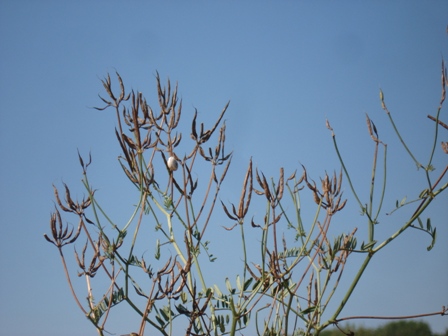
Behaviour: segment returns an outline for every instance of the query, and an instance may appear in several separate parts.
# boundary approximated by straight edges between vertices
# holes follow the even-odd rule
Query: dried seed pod
[[[441,142],[441,145],[443,150],[447,155],[448,153],[448,142]]]
[[[167,162],[168,167],[170,170],[171,171],[176,171],[178,168],[178,163],[175,158],[174,156],[170,156]]]

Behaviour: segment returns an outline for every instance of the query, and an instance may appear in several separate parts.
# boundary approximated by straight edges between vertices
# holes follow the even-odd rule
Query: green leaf
[[[427,220],[426,226],[427,228],[428,233],[429,232],[433,231],[432,230],[431,221],[429,217]]]
[[[378,242],[375,240],[372,241],[366,244],[364,244],[364,241],[361,246],[361,250],[366,251],[368,250],[376,244]]]
[[[219,324],[220,330],[223,334],[225,331],[224,317],[223,316],[219,316]]]
[[[222,298],[223,301],[221,301],[221,304],[223,308],[229,308],[228,297],[225,295],[223,295]]]
[[[223,295],[218,286],[215,284],[214,287],[215,290],[217,295],[219,296],[217,297],[222,297]]]
[[[245,324],[246,326],[249,321],[249,316],[248,314],[244,314],[243,316],[243,320],[244,326]]]
[[[206,293],[206,297],[211,297],[209,296],[213,295],[213,290],[210,286],[210,288],[207,288]]]
[[[160,313],[162,316],[164,320],[168,322],[170,318],[169,317],[169,312],[166,311],[166,308],[168,308],[169,311],[169,307],[164,307],[160,310]]]
[[[237,275],[236,280],[237,287],[240,292],[241,292],[243,287],[242,286],[241,282],[240,277],[241,276]]]
[[[256,281],[252,287],[252,290],[254,290],[258,288],[259,287],[262,280],[261,277],[260,279]]]
[[[352,250],[356,249],[357,241],[356,237],[352,237],[348,243],[347,245],[347,249]]]
[[[435,170],[434,166],[432,164],[428,165],[425,169],[425,170],[430,172]]]
[[[162,328],[165,324],[165,323],[157,314],[155,317],[158,322],[161,326]]]
[[[302,315],[308,314],[314,311],[317,308],[314,306],[310,306],[312,307],[309,307],[306,309],[300,312],[302,313],[300,314],[304,314]]]
[[[230,282],[228,278],[226,278],[225,281],[227,289],[231,294],[233,290]]]
[[[243,290],[245,291],[247,290],[254,279],[252,278],[251,278],[247,280],[244,284]]]
[[[190,314],[190,313],[186,307],[185,307],[181,304],[180,304],[176,306],[175,307],[179,314],[181,314],[189,316]]]
[[[161,240],[157,239],[156,244],[156,250],[155,257],[158,261],[160,257],[160,241]]]
[[[334,257],[339,250],[340,248],[340,242],[342,237],[340,236],[336,238],[335,238],[333,246],[332,257]]]
[[[407,197],[406,196],[401,200],[400,205],[401,206],[403,206],[406,202]]]
[[[182,292],[180,297],[183,303],[186,303],[188,298],[187,295],[187,293],[183,291],[184,292]]]
[[[427,247],[427,251],[430,251],[434,246],[436,242],[437,233],[436,232],[436,228],[434,228],[434,229],[431,235],[432,235],[432,241],[430,245],[430,246]]]
[[[134,266],[139,266],[140,268],[141,264],[141,263],[135,255],[131,255],[131,256],[127,261],[128,264]]]
[[[323,264],[323,269],[326,270],[330,269],[329,268],[328,263],[332,261],[331,260],[330,258],[327,263],[327,259],[326,261],[327,258],[324,257],[321,259],[324,265]]]
[[[421,219],[420,218],[420,217],[417,218],[420,228],[423,229],[423,223]]]

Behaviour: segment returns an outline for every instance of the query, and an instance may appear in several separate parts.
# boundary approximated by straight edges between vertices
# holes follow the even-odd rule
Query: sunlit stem
[[[243,285],[246,281],[247,267],[246,268],[247,262],[247,257],[246,244],[244,231],[244,227],[243,223],[240,223],[241,238],[242,242],[243,254],[244,263],[243,278]],[[240,294],[240,300],[242,300],[244,296],[244,289]]]
[[[95,318],[94,309],[94,299],[93,297],[91,285],[89,276],[86,273],[85,275],[87,288],[88,296],[88,300],[91,311],[92,310],[91,314],[91,318]]]

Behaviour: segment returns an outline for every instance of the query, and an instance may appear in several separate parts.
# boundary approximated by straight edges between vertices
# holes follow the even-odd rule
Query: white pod
[[[168,168],[172,171],[176,171],[178,168],[178,163],[174,157],[172,156],[170,156],[167,162]]]

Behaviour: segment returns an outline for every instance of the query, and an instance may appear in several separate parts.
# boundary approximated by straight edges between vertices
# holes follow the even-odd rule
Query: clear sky
[[[226,116],[228,149],[234,149],[234,161],[222,199],[226,202],[237,201],[244,170],[251,155],[256,166],[268,176],[276,175],[282,165],[288,175],[303,163],[315,179],[340,167],[333,150],[330,133],[325,127],[326,117],[332,123],[356,185],[365,192],[369,184],[372,144],[365,128],[365,112],[373,119],[383,140],[389,144],[389,187],[384,210],[393,209],[396,199],[417,197],[425,181],[396,139],[379,102],[379,88],[383,90],[389,108],[409,145],[422,162],[427,162],[434,124],[425,115],[435,114],[441,96],[440,73],[442,56],[448,59],[448,1],[318,1],[174,1],[169,4],[161,1],[71,1],[4,1],[0,2],[0,221],[0,335],[94,335],[95,331],[76,306],[69,292],[56,249],[45,241],[42,235],[49,232],[49,216],[53,209],[52,182],[60,187],[65,181],[80,198],[83,193],[77,150],[93,154],[92,179],[114,214],[123,200],[117,179],[121,177],[116,159],[119,149],[115,142],[113,113],[99,112],[90,107],[101,105],[98,94],[103,94],[100,79],[117,69],[128,87],[144,92],[155,105],[155,72],[178,82],[186,119],[197,108],[202,119],[211,122],[227,101],[232,100]],[[408,232],[376,256],[342,315],[406,315],[437,311],[448,304],[448,198],[446,193],[427,210],[438,231],[438,242],[431,252],[425,251],[430,242],[429,236],[415,231]],[[364,234],[365,218],[360,216],[353,200],[349,201],[348,211],[339,220],[344,232],[356,227]],[[400,227],[402,216],[384,219],[378,229],[384,236]],[[448,317],[437,316],[425,319],[437,333],[448,329]],[[129,316],[116,316],[113,332],[125,334]],[[448,161],[438,146],[434,164],[439,173]],[[211,246],[222,259],[222,246]],[[446,106],[440,118],[448,123]],[[441,140],[447,141],[447,131],[441,130]],[[364,325],[378,325],[379,321],[363,321]],[[214,234],[218,237],[223,234],[218,224]],[[222,224],[232,225],[222,215]],[[346,183],[344,189],[347,196],[351,193]]]

